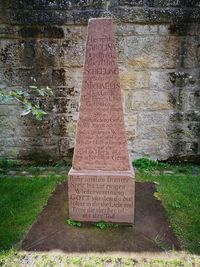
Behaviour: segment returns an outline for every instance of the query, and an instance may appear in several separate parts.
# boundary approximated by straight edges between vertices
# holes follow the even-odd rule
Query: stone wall
[[[28,88],[29,85],[50,86],[54,92],[54,96],[50,99],[43,101],[48,113],[42,122],[37,122],[30,116],[20,118],[20,106],[16,102],[0,106],[0,156],[20,160],[54,161],[71,157],[73,150],[78,108],[87,25],[88,19],[92,17],[113,17],[114,21],[119,61],[120,75],[124,104],[126,128],[130,154],[133,159],[147,155],[154,159],[164,160],[170,158],[199,160],[200,154],[200,0],[113,0],[109,1],[93,0],[74,0],[70,1],[62,0],[0,0],[0,87],[6,90],[19,87]]]

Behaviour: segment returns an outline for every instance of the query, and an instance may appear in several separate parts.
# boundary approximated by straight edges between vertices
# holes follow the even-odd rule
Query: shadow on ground
[[[68,217],[67,208],[67,183],[64,182],[58,185],[55,191],[44,208],[37,221],[35,222],[22,243],[22,249],[26,251],[40,251],[61,250],[65,252],[74,252],[78,253],[85,252],[112,252],[116,251],[127,252],[156,252],[163,251],[164,248],[169,248],[179,249],[179,245],[175,236],[170,229],[170,225],[165,215],[164,209],[160,202],[153,195],[155,191],[155,187],[153,183],[144,183],[136,182],[135,226],[122,226],[116,229],[109,228],[102,230],[96,228],[90,225],[85,225],[81,228],[77,228],[67,225],[66,222]]]

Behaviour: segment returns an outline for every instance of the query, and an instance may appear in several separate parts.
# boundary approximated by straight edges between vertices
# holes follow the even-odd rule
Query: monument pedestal
[[[102,220],[106,222],[127,223],[134,223],[134,196],[133,171],[110,171],[84,170],[78,171],[71,168],[69,175],[68,185],[69,197],[69,214],[71,219],[79,221],[92,221],[96,222]]]

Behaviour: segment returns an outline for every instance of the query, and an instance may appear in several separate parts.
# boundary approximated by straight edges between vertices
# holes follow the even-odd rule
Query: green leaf
[[[71,219],[68,219],[67,222],[68,225],[77,227],[81,227],[82,226],[81,222],[75,221]]]
[[[53,92],[51,88],[47,86],[46,87],[46,93],[50,96],[54,95],[53,94]]]
[[[48,114],[46,112],[40,109],[33,108],[32,110],[32,114],[34,115],[37,120],[42,120],[43,116],[43,115]]]
[[[16,89],[14,92],[19,95],[22,96],[24,95],[24,92],[20,89]]]
[[[0,103],[5,104],[9,103],[12,99],[12,97],[8,95],[6,95],[0,94]]]
[[[44,96],[45,96],[45,90],[41,88],[42,89],[38,89],[38,91],[39,95]]]
[[[29,86],[29,88],[33,89],[37,89],[38,87],[34,85],[30,85],[32,86]]]
[[[96,223],[96,227],[100,229],[104,229],[107,228],[107,224],[103,221],[98,221],[100,222]]]
[[[21,114],[21,116],[25,116],[29,114],[31,111],[31,109],[24,109]]]

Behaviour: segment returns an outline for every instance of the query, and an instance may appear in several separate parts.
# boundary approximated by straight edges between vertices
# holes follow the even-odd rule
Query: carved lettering
[[[73,160],[73,166],[69,174],[68,186],[69,194],[69,214],[71,218],[75,220],[92,221],[104,220],[110,222],[116,222],[133,223],[134,217],[134,195],[133,172],[129,161],[125,131],[118,69],[114,38],[112,30],[112,19],[94,19],[90,21],[87,41],[81,95],[74,153]]]

